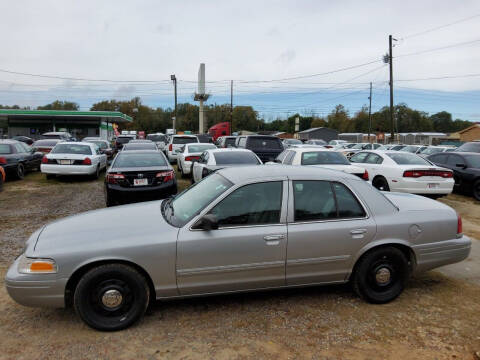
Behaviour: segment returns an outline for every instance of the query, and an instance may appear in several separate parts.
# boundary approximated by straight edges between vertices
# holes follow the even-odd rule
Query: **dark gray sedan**
[[[88,212],[54,222],[36,231],[27,242],[24,253],[18,257],[8,271],[5,282],[9,295],[22,305],[60,307],[72,305],[87,324],[99,330],[119,330],[129,326],[142,317],[150,300],[288,287],[351,282],[356,293],[367,301],[374,303],[385,303],[399,296],[411,274],[464,260],[470,253],[471,240],[462,234],[461,220],[453,209],[437,201],[414,195],[393,193],[383,194],[358,177],[335,170],[277,165],[228,168],[217,171],[174,198]]]

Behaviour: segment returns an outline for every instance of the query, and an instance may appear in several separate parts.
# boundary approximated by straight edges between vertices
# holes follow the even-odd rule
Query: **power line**
[[[455,47],[467,45],[475,43],[480,42],[480,39],[476,39],[474,40],[458,43],[457,43],[445,46],[434,48],[429,49],[411,53],[397,55],[395,58],[398,58],[410,56],[417,55],[430,52],[447,49]]]
[[[454,75],[450,75],[434,77],[425,78],[409,79],[399,79],[395,80],[395,82],[400,81],[408,82],[409,81],[415,81],[432,80],[449,79],[462,78],[475,77],[480,76],[480,72],[476,74]]]
[[[402,39],[406,39],[423,35],[440,29],[455,25],[475,18],[480,17],[480,13],[475,15],[471,16],[449,23],[431,28],[426,30],[411,34],[401,38]]]

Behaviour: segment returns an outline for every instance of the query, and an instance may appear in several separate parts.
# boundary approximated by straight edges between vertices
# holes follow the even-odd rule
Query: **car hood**
[[[311,167],[315,167],[324,168],[342,171],[347,173],[354,174],[363,174],[365,170],[362,168],[357,166],[351,165],[343,165],[337,164],[339,165],[333,164],[325,164],[323,165],[308,165]]]
[[[106,249],[129,247],[135,244],[157,243],[166,240],[175,240],[179,229],[168,224],[164,219],[161,212],[161,206],[162,200],[140,203],[90,211],[58,220],[45,226],[39,235],[34,250],[36,256],[53,254],[57,252],[81,252],[86,249],[102,251]]]

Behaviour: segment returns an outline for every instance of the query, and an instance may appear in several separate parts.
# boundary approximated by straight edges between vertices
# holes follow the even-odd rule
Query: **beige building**
[[[469,141],[480,140],[480,123],[476,123],[471,126],[458,132],[461,141],[467,142]]]

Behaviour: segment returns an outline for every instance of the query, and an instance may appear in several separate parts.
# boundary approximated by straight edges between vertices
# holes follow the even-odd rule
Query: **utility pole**
[[[177,80],[175,75],[171,75],[171,80],[173,81],[174,85],[174,112],[173,123],[173,127],[174,135],[176,132],[176,127],[177,109]]]
[[[392,41],[397,39],[393,39],[392,35],[389,35],[389,61],[390,83],[390,113],[391,133],[391,137],[390,142],[394,142],[394,118],[393,97],[393,64]]]
[[[230,136],[233,132],[233,80],[231,80],[230,104]]]
[[[372,119],[371,118],[371,113],[372,95],[372,82],[370,82],[370,87],[369,104],[369,125],[368,136],[368,140],[369,144],[371,142],[370,139]]]

